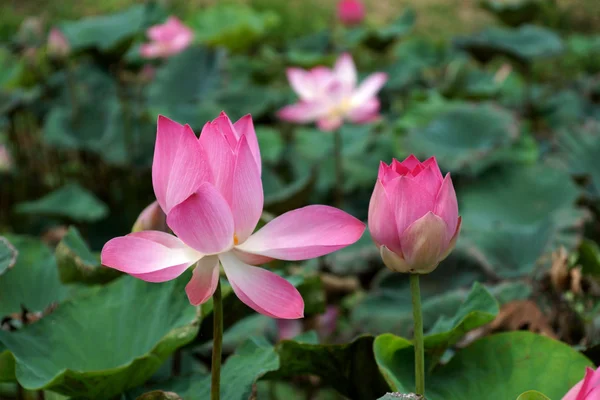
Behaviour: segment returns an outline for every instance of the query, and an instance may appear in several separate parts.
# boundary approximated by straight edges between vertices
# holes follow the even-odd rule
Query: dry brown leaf
[[[536,303],[530,300],[518,300],[507,303],[501,307],[499,314],[494,321],[489,324],[489,331],[511,331],[527,329],[532,332],[538,333],[556,339],[557,336],[550,325],[549,320],[542,312]]]

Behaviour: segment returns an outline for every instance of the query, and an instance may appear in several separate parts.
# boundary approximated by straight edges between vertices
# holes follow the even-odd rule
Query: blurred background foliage
[[[600,60],[600,4],[595,0],[367,0],[367,22],[353,28],[342,27],[335,18],[335,1],[293,0],[132,2],[127,0],[39,2],[10,0],[0,4],[0,144],[7,147],[12,161],[3,163],[0,179],[0,358],[0,396],[22,396],[13,382],[30,389],[47,389],[46,398],[58,398],[54,391],[75,398],[134,398],[151,389],[167,389],[189,398],[206,399],[212,327],[210,302],[195,313],[182,294],[186,277],[158,286],[115,274],[101,266],[97,252],[109,238],[128,233],[142,209],[154,200],[150,171],[158,113],[199,129],[223,109],[234,119],[252,113],[262,153],[266,218],[309,203],[332,203],[335,182],[332,137],[311,126],[292,126],[277,120],[274,112],[295,100],[285,76],[285,67],[331,65],[342,50],[352,53],[361,75],[384,70],[390,77],[381,94],[382,118],[374,124],[342,127],[345,184],[343,208],[365,221],[379,161],[414,153],[420,157],[436,156],[443,171],[453,173],[464,227],[455,253],[422,282],[430,362],[446,364],[456,350],[494,331],[528,330],[562,340],[600,363]],[[384,270],[368,232],[357,244],[320,260],[269,265],[296,285],[305,297],[307,317],[294,341],[280,341],[282,329],[273,320],[253,313],[225,289],[225,348],[228,355],[223,374],[227,398],[296,398],[300,393],[322,399],[350,398],[373,399],[391,389],[403,389],[406,340],[379,334],[411,335],[411,309],[407,278]],[[145,61],[138,53],[147,28],[174,14],[195,31],[194,45],[167,60]],[[50,27],[59,27],[71,44],[69,58],[48,54],[45,40]],[[443,397],[452,391],[442,368],[431,373]],[[513,337],[516,351],[526,355],[533,339],[522,332]],[[586,363],[551,341],[538,344],[549,352],[564,352],[578,366]],[[326,330],[325,310],[335,310],[334,327]],[[559,399],[560,387],[546,395]],[[469,347],[464,359],[478,354]],[[503,335],[485,339],[502,343]],[[459,398],[478,398],[471,391]],[[387,382],[378,370],[388,371]]]

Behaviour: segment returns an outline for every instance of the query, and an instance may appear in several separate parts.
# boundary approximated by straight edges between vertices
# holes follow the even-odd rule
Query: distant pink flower
[[[340,0],[337,7],[338,17],[341,22],[345,25],[350,26],[360,24],[364,19],[366,14],[364,6],[361,1],[357,0]]]
[[[294,319],[303,317],[304,303],[299,293],[287,280],[272,272],[254,266],[276,259],[295,261],[322,256],[352,244],[360,238],[365,228],[362,222],[342,211],[328,206],[314,205],[291,211],[276,218],[253,234],[262,213],[264,199],[261,178],[261,159],[256,135],[250,114],[233,124],[223,112],[219,117],[205,125],[198,140],[189,125],[183,126],[164,117],[159,116],[152,175],[154,190],[158,203],[167,216],[167,225],[177,236],[157,231],[142,231],[113,239],[104,245],[101,256],[103,264],[149,282],[161,282],[174,279],[195,263],[193,277],[185,288],[190,302],[196,306],[211,298],[219,279],[220,262],[234,291],[241,301],[258,312],[274,318]]]
[[[147,30],[147,35],[152,42],[141,45],[140,49],[141,55],[146,58],[165,58],[179,53],[188,47],[191,43],[193,39],[193,33],[191,29],[186,26],[177,18],[172,16],[163,24],[153,26]]]
[[[13,163],[12,158],[9,151],[5,145],[0,144],[0,172],[10,171],[12,169]]]
[[[153,80],[156,74],[156,68],[153,66],[149,64],[145,64],[139,73],[139,76],[142,82],[149,82]]]
[[[370,232],[379,249],[385,265],[393,271],[411,273],[428,273],[434,270],[437,266],[454,248],[460,230],[461,220],[459,216],[456,194],[449,174],[443,177],[434,156],[422,163],[412,154],[401,163],[394,159],[390,165],[381,162],[377,181],[370,201],[368,221]]]
[[[292,339],[297,336],[303,332],[303,326],[302,322],[298,320],[282,319],[277,319],[276,322],[278,332],[279,340],[287,340]]]
[[[340,127],[345,119],[354,123],[368,123],[378,118],[380,103],[376,95],[383,86],[387,80],[387,75],[383,73],[375,73],[369,76],[357,87],[357,72],[351,56],[347,53],[341,55],[337,61],[333,70],[322,66],[307,71],[297,68],[289,68],[287,72],[288,80],[300,99],[298,103],[284,107],[278,114],[281,119],[298,123],[310,123],[316,121],[318,127],[325,131],[332,131]]]
[[[596,371],[588,367],[586,370],[585,377],[568,391],[568,392],[561,400],[596,400],[600,399],[600,368],[596,369]]]
[[[336,305],[329,305],[324,313],[316,317],[316,330],[321,337],[328,337],[333,334],[337,326],[337,322],[339,311]],[[286,340],[294,338],[303,332],[303,325],[301,321],[296,320],[278,319],[276,322],[279,336],[279,340]]]
[[[56,28],[52,28],[48,36],[47,49],[48,53],[52,56],[62,58],[67,56],[70,52],[70,45],[66,37],[60,30]]]

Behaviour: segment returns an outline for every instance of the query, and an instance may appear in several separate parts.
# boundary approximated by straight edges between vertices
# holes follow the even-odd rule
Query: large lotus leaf
[[[112,49],[123,42],[142,32],[147,25],[153,22],[151,19],[153,10],[152,4],[147,6],[141,5],[134,5],[124,11],[109,15],[88,17],[75,21],[61,23],[59,27],[66,37],[70,45],[73,50],[81,50],[91,48],[97,48],[104,51]]]
[[[477,174],[494,163],[503,162],[502,158],[506,158],[506,154],[500,151],[508,148],[518,139],[519,133],[516,120],[511,113],[503,109],[489,105],[478,105],[462,104],[455,106],[450,110],[441,114],[424,127],[411,130],[405,138],[405,146],[408,151],[424,157],[435,154],[442,169],[454,172],[463,171],[473,174]]]
[[[220,70],[223,58],[223,53],[217,50],[213,50],[202,47],[192,47],[181,53],[169,58],[165,64],[157,70],[156,76],[147,89],[147,97],[150,108],[165,115],[181,123],[189,123],[196,129],[201,129],[204,123],[211,118],[215,117],[220,110],[218,105],[211,103],[211,99],[215,96],[221,82]],[[209,106],[208,115],[203,115],[199,106],[205,107]]]
[[[266,12],[260,12],[244,4],[229,5],[225,4],[219,4],[211,7],[202,9],[188,21],[190,26],[195,32],[196,39],[203,43],[213,46],[222,46],[234,51],[243,51],[256,43],[278,24],[279,18],[276,14],[270,11]]]
[[[517,26],[524,23],[530,22],[538,16],[543,7],[543,0],[481,0],[480,2],[483,7],[498,17],[503,23],[513,26]],[[553,2],[544,2],[549,5]]]
[[[18,252],[12,244],[4,237],[0,236],[0,275],[1,275],[14,266],[17,260]]]
[[[249,398],[252,392],[252,387],[255,382],[266,374],[272,371],[276,371],[280,366],[280,358],[272,345],[264,339],[256,338],[251,338],[238,348],[235,354],[228,358],[222,369],[221,376],[221,398],[230,400],[245,400]],[[187,393],[182,396],[186,400],[202,400],[210,398],[210,383],[211,377],[207,376],[191,384]]]
[[[524,25],[517,29],[495,27],[491,27],[479,33],[469,37],[464,37],[456,39],[455,43],[461,48],[469,52],[477,59],[483,62],[487,62],[497,56],[506,56],[518,62],[526,65],[536,60],[556,56],[561,54],[564,48],[561,38],[554,32],[545,28],[529,25]]]
[[[63,283],[74,283],[99,284],[108,282],[120,276],[120,272],[116,270],[102,266],[99,256],[91,252],[87,244],[81,236],[76,227],[72,226],[57,246],[55,252],[60,278]]]
[[[584,376],[585,367],[593,365],[586,357],[562,342],[528,332],[519,331],[492,335],[481,339],[461,350],[445,365],[438,366],[428,373],[425,379],[427,383],[426,390],[427,400],[438,400],[489,399],[494,400],[515,399],[522,393],[529,390],[539,390],[554,399],[559,399]],[[376,338],[374,345],[375,358],[382,372],[393,390],[401,392],[411,392],[414,388],[414,348],[406,339],[389,334],[385,334]]]
[[[12,354],[4,345],[0,343],[0,383],[5,382],[16,382],[15,369],[15,360]]]
[[[322,283],[319,277],[315,275],[294,275],[285,277],[288,281],[296,287],[301,294],[305,303],[305,307],[304,311],[305,315],[320,314],[325,311],[325,295]],[[223,308],[228,311],[224,315],[223,323],[225,331],[239,321],[250,315],[254,315],[255,312],[239,300],[232,290],[229,284],[222,284]],[[195,343],[202,344],[208,341],[212,340],[213,330],[213,307],[212,298],[200,307],[202,317],[202,321],[199,334]]]
[[[528,391],[526,392],[521,394],[516,400],[550,400],[548,397],[541,393],[537,391]]]
[[[595,199],[600,198],[600,165],[598,162],[600,155],[600,126],[596,124],[590,124],[589,126],[580,128],[579,130],[568,130],[560,134],[559,139],[559,144],[563,150],[562,154],[568,165],[572,173],[581,176],[587,176],[591,179],[588,188],[588,193]]]
[[[549,165],[541,165],[507,167],[490,172],[468,186],[457,190],[463,222],[459,246],[464,250],[487,270],[503,277],[516,277],[530,274],[539,258],[555,249],[560,245],[572,248],[577,245],[579,238],[578,232],[581,228],[586,215],[584,211],[575,208],[575,203],[579,195],[579,191],[567,172]]]
[[[280,369],[267,375],[265,379],[286,379],[300,375],[316,375],[320,377],[323,384],[333,387],[342,394],[353,399],[363,400],[370,400],[385,393],[388,388],[375,363],[373,356],[373,336],[361,336],[349,343],[330,345],[313,344],[299,341],[285,340],[281,342],[275,347],[280,359]]]
[[[344,44],[351,48],[361,43],[363,43],[372,48],[378,50],[382,50],[397,40],[409,33],[414,28],[416,20],[416,14],[414,10],[409,8],[396,19],[387,25],[367,26],[357,27],[346,31],[343,37]]]
[[[52,216],[68,218],[74,221],[83,222],[92,222],[100,220],[108,214],[108,207],[93,194],[77,184],[68,184],[36,200],[20,203],[16,207],[16,211],[23,214],[36,215]]]
[[[36,323],[15,332],[0,331],[0,340],[16,357],[16,378],[25,389],[48,389],[70,396],[90,398],[109,398],[127,389],[144,383],[160,366],[170,354],[193,339],[198,331],[198,319],[195,308],[189,305],[184,289],[190,274],[185,274],[180,279],[158,284],[152,284],[127,276],[122,278],[91,295],[62,303],[55,311]]]
[[[600,35],[589,36],[589,35],[574,34],[574,35],[569,36],[566,42],[567,48],[567,54],[565,54],[565,64],[570,67],[576,70],[582,70],[590,74],[597,74],[600,70]]]
[[[311,68],[319,65],[330,64],[336,61],[328,51],[331,45],[332,34],[329,30],[325,30],[298,38],[289,42],[287,48],[285,55],[289,64],[305,68]]]
[[[22,313],[22,307],[31,312],[42,312],[51,305],[64,299],[67,295],[67,290],[60,282],[54,258],[50,249],[42,242],[33,238],[22,236],[11,236],[7,237],[19,253],[16,264],[0,276],[0,318],[15,313]]]

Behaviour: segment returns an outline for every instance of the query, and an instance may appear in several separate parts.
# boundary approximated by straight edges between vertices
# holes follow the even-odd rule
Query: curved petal
[[[334,69],[334,73],[339,81],[343,83],[344,86],[349,89],[353,89],[356,85],[357,81],[357,73],[355,65],[352,58],[350,54],[345,53],[340,56],[336,62]]]
[[[378,246],[385,245],[393,251],[401,251],[399,236],[395,221],[395,216],[389,200],[382,182],[378,179],[369,203],[368,220],[369,229],[372,237]]]
[[[149,59],[161,57],[165,56],[164,51],[164,47],[157,43],[145,43],[140,46],[139,52],[141,56]]]
[[[397,164],[397,169],[401,166],[411,171],[418,167],[419,166],[421,166],[421,162],[418,159],[414,154],[412,154],[407,157],[401,162]],[[398,171],[399,173],[403,173],[399,170]]]
[[[431,193],[421,186],[410,177],[402,176],[391,181],[386,185],[386,189],[392,199],[398,233],[401,239],[405,230],[413,223],[429,212],[434,210],[435,202],[435,193]]]
[[[456,245],[461,229],[462,222],[462,218],[458,216],[458,221],[456,230],[454,234],[451,238],[447,247],[443,254],[440,257],[440,262],[447,258],[449,254],[453,251]]]
[[[245,135],[240,140],[238,147],[236,164],[234,172],[233,181],[231,209],[233,215],[235,230],[235,238],[236,244],[243,242],[252,234],[262,214],[264,198],[261,177]]]
[[[138,217],[132,228],[132,232],[137,232],[149,230],[156,230],[165,232],[169,229],[166,224],[166,216],[157,201],[154,201],[143,210]]]
[[[441,218],[430,212],[416,221],[408,227],[400,239],[402,244],[402,253],[406,262],[412,267],[410,272],[421,273],[428,273],[434,270],[440,262],[440,258],[442,254],[446,249],[448,245],[448,240],[446,237],[446,225]]]
[[[430,193],[438,194],[439,191],[442,184],[442,180],[438,173],[439,173],[434,165],[429,165],[423,168],[415,177],[414,175],[413,181],[415,182],[425,190]]]
[[[258,168],[260,175],[262,168],[260,151],[258,141],[253,122],[251,115],[247,114],[241,118],[233,124],[234,128],[240,136],[245,136],[247,140],[253,156]]]
[[[129,274],[132,276],[145,281],[154,283],[158,283],[168,281],[176,278],[186,271],[195,262],[190,262],[171,267],[156,271],[143,274]]]
[[[321,130],[326,132],[330,132],[335,130],[339,128],[343,124],[343,120],[341,116],[327,116],[317,120],[317,127]]]
[[[452,237],[456,230],[458,222],[458,207],[457,198],[449,172],[444,179],[437,194],[435,207],[433,211],[437,215],[446,223],[448,238]]]
[[[369,76],[362,82],[354,93],[352,97],[352,101],[353,105],[358,106],[364,104],[368,100],[376,95],[378,91],[382,88],[388,79],[387,74],[379,72],[380,73],[375,73]]]
[[[304,314],[304,302],[296,288],[283,278],[271,272],[261,268],[248,265],[239,260],[230,252],[218,255],[232,288],[241,301],[259,313],[275,318],[286,319],[293,319],[302,318]]]
[[[213,176],[215,186],[227,201],[231,201],[231,194],[233,182],[233,172],[235,165],[235,156],[234,151],[235,147],[232,149],[224,135],[211,123],[207,123],[203,128],[200,136],[199,141]]]
[[[273,258],[255,254],[245,252],[234,247],[232,251],[236,257],[246,264],[254,265],[256,266],[266,264],[274,260]]]
[[[286,106],[279,110],[277,114],[280,119],[292,122],[301,123],[307,123],[315,121],[318,118],[327,113],[327,110],[321,102],[301,102],[295,104]]]
[[[354,217],[336,208],[322,205],[312,205],[285,213],[270,222],[237,247],[237,249],[250,253],[285,260],[303,260],[321,256],[343,248],[357,241],[364,232],[365,224]]]
[[[352,108],[348,113],[348,119],[355,123],[368,123],[376,120],[379,116],[380,101],[375,97],[373,97],[368,100],[359,106]]]
[[[229,205],[216,188],[208,183],[203,183],[198,190],[187,199],[172,209],[167,216],[167,224],[180,239],[189,246],[204,254],[216,254],[228,249],[233,245],[234,221]]]
[[[305,100],[309,100],[315,97],[314,85],[311,79],[311,74],[303,69],[297,68],[289,68],[286,70],[286,74],[291,87],[298,95],[301,99]]]
[[[211,123],[227,140],[229,145],[232,150],[236,148],[239,139],[239,135],[235,130],[233,125],[231,121],[223,110],[218,117],[214,119]]]
[[[436,174],[441,184],[441,181],[442,183],[444,177],[443,176],[440,169],[435,156],[433,156],[422,162],[422,166],[425,167],[431,166]]]
[[[412,272],[411,266],[402,258],[401,253],[397,254],[389,249],[385,246],[380,246],[380,255],[385,266],[393,272],[408,273]]]
[[[193,276],[186,286],[185,290],[191,304],[196,306],[205,302],[212,296],[217,286],[219,278],[219,260],[217,256],[208,256],[199,260],[193,272]]]
[[[106,266],[136,276],[152,273],[171,268],[175,268],[164,275],[174,277],[183,272],[187,267],[203,256],[199,253],[189,248],[174,236],[163,232],[153,231],[144,231],[112,239],[104,245],[101,254],[101,263]]]
[[[203,181],[210,181],[210,171],[204,159],[201,147],[193,131],[188,125],[184,126],[163,116],[159,116],[158,120],[156,141],[152,171],[152,178],[155,195],[161,207],[166,214],[176,205],[183,201],[197,189]]]

